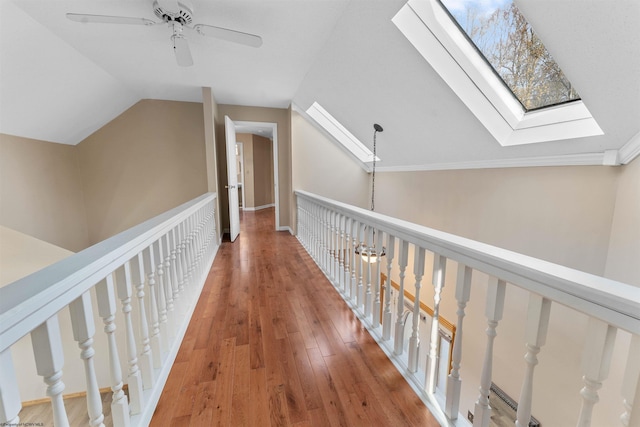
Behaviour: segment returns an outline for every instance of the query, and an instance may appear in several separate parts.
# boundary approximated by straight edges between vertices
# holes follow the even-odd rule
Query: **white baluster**
[[[623,403],[625,410],[621,417],[621,422],[624,427],[635,426],[640,426],[640,336],[636,335],[632,335],[630,345],[623,381],[622,391],[623,399]]]
[[[352,219],[352,248],[350,249],[351,263],[351,272],[352,276],[351,279],[350,298],[352,303],[357,305],[358,279],[358,270],[359,256],[355,254],[355,250],[359,242],[359,224],[356,219]]]
[[[150,338],[151,352],[153,359],[153,364],[154,368],[160,368],[161,366],[162,355],[161,350],[163,346],[161,341],[165,338],[160,334],[159,314],[155,277],[155,269],[153,243],[143,251],[144,268],[144,272],[146,272],[150,295],[151,334]]]
[[[155,271],[157,279],[157,297],[160,333],[162,338],[162,349],[164,353],[169,350],[169,337],[167,309],[166,290],[164,270],[162,243],[158,240],[152,244],[153,250],[156,256],[155,260],[157,263]]]
[[[412,333],[409,340],[408,359],[408,371],[415,373],[418,368],[419,351],[420,347],[419,332],[420,310],[420,295],[421,281],[424,273],[425,261],[425,249],[421,247],[416,247],[414,257],[415,292],[414,306],[412,320]]]
[[[177,246],[175,236],[175,229],[173,229],[168,232],[166,236],[168,267],[171,279],[171,284],[173,295],[173,302],[176,319],[181,319],[184,315],[185,311],[181,297],[179,286],[177,270]],[[177,329],[177,320],[173,327]]]
[[[147,318],[147,313],[144,300],[145,294],[144,290],[145,280],[144,263],[142,253],[131,259],[129,263],[131,270],[131,275],[137,291],[136,295],[138,303],[139,319],[139,333],[141,341],[141,346],[139,356],[139,367],[142,376],[143,388],[148,389],[152,387],[154,383],[153,368],[153,362],[149,336],[149,328]]]
[[[597,391],[602,387],[602,382],[608,375],[615,338],[617,329],[600,320],[590,317],[588,322],[582,367],[584,373],[583,380],[585,385],[580,392],[583,398],[581,411],[578,422],[578,427],[587,427],[591,425],[591,420],[593,407],[599,400]]]
[[[338,238],[339,234],[338,225],[338,214],[335,212],[331,212],[330,223],[331,221],[331,250],[332,254],[331,267],[331,278],[334,286],[339,287],[338,282],[338,277],[339,273],[338,270],[339,266],[338,255]]]
[[[387,274],[386,272],[387,277],[386,281],[384,303],[384,309],[382,322],[383,326],[383,340],[385,341],[389,340],[391,336],[392,324],[391,299],[391,273],[394,256],[395,246],[395,236],[388,234],[387,237]]]
[[[396,319],[394,337],[394,353],[397,355],[401,355],[404,350],[404,324],[403,320],[404,304],[404,283],[406,275],[406,269],[408,262],[408,242],[400,239],[399,244],[399,257],[398,261],[399,265],[399,289],[396,301]]]
[[[78,344],[81,350],[80,356],[83,361],[85,372],[86,396],[89,421],[89,426],[104,426],[103,422],[104,420],[102,402],[96,376],[94,361],[95,350],[93,348],[95,329],[93,310],[89,292],[87,292],[69,304],[69,309],[74,339]]]
[[[463,320],[465,316],[465,307],[470,298],[472,269],[460,263],[458,265],[456,291],[456,298],[458,307],[457,314],[457,319],[456,334],[453,345],[452,364],[452,368],[447,381],[445,413],[452,421],[458,418],[459,408],[461,385],[460,372],[462,352],[463,324]]]
[[[138,365],[138,361],[136,353],[136,344],[134,335],[134,331],[131,313],[132,309],[131,302],[132,293],[131,274],[129,262],[127,262],[116,270],[116,285],[118,297],[121,301],[125,324],[126,344],[128,363],[128,369],[127,380],[130,404],[130,409],[132,414],[137,414],[141,411],[142,405],[142,392],[143,388],[141,374]]]
[[[170,279],[166,265],[166,255],[164,240],[164,235],[156,241],[157,246],[158,262],[157,270],[159,279],[158,278],[158,283],[163,292],[162,292],[159,300],[160,306],[160,318],[161,332],[164,324],[166,333],[164,336],[166,345],[164,350],[168,351],[171,340],[175,335],[174,324],[175,326],[175,318],[174,314],[172,288],[171,289]],[[164,299],[164,309],[163,306],[163,297]]]
[[[68,427],[69,423],[64,405],[62,396],[65,386],[61,379],[62,377],[62,368],[64,361],[61,338],[57,315],[54,315],[31,332],[31,338],[37,373],[44,378],[47,388],[46,394],[50,397],[53,411],[53,422],[55,427]]]
[[[179,225],[173,229],[173,236],[175,247],[176,259],[175,263],[176,275],[176,282],[178,285],[178,289],[180,297],[182,301],[182,315],[184,316],[189,305],[189,302],[185,290],[185,285],[183,271],[183,257],[182,248],[181,231],[181,226]]]
[[[436,253],[434,254],[432,281],[434,288],[434,302],[433,315],[431,324],[430,335],[429,353],[427,359],[427,364],[425,380],[426,388],[427,392],[431,393],[435,393],[436,385],[438,361],[439,319],[439,312],[442,290],[445,285],[446,263],[446,257]]]
[[[383,259],[380,255],[382,252],[383,232],[378,231],[375,244],[376,244],[377,257],[376,268],[376,273],[373,284],[374,286],[373,317],[373,327],[376,328],[380,326],[381,316],[381,291],[380,272],[381,266]]]
[[[486,314],[488,326],[486,330],[487,338],[487,342],[481,378],[481,383],[479,389],[480,393],[475,405],[474,418],[473,427],[488,427],[491,413],[491,409],[489,405],[489,395],[492,376],[493,350],[494,340],[497,334],[496,329],[498,323],[502,318],[504,305],[506,285],[504,281],[491,276],[488,283],[485,315]]]
[[[345,233],[345,216],[338,214],[338,257],[339,287],[340,291],[344,294],[345,290],[345,255],[344,251],[345,249],[344,245]]]
[[[21,400],[19,394],[18,384],[16,374],[11,355],[11,348],[9,347],[0,353],[0,425],[18,425],[20,421],[19,416],[21,408]]]
[[[176,307],[177,302],[175,299],[177,292],[177,284],[174,284],[174,274],[171,259],[171,248],[169,238],[169,232],[160,239],[163,244],[164,242],[164,253],[165,257],[163,266],[165,271],[166,290],[167,298],[167,310],[170,336],[175,338],[176,334],[177,323],[176,314],[177,316]]]
[[[533,379],[534,369],[538,362],[537,355],[546,341],[551,305],[551,301],[536,294],[530,294],[527,315],[526,333],[525,335],[527,352],[525,356],[526,365],[525,378],[523,382],[519,401],[518,402],[516,427],[528,427],[531,417],[533,393]]]
[[[194,293],[189,281],[188,271],[189,267],[188,237],[188,219],[180,223],[180,243],[182,258],[181,260],[182,264],[182,274],[181,281],[182,285],[193,298]]]
[[[123,390],[122,373],[115,336],[115,332],[116,328],[115,324],[116,302],[112,276],[110,273],[106,278],[99,282],[95,287],[99,314],[102,318],[107,339],[109,355],[109,363],[112,393],[111,412],[114,426],[122,426],[126,427],[130,425],[129,412],[129,408],[127,398]]]
[[[343,290],[346,301],[351,298],[352,283],[351,278],[351,266],[353,255],[352,253],[353,249],[351,243],[352,243],[351,236],[353,223],[350,217],[344,216],[344,228],[345,232],[344,241],[344,283]]]
[[[356,295],[357,296],[356,303],[357,308],[359,309],[364,306],[364,284],[363,280],[364,272],[364,262],[361,253],[358,257],[359,271],[359,276]],[[359,240],[358,244],[364,243],[366,226],[362,222],[359,225],[359,230],[358,234]]]
[[[370,251],[367,251],[368,254],[366,260],[367,272],[367,276],[365,294],[364,312],[366,317],[371,316],[372,304],[372,281],[373,277],[372,268],[372,262],[370,254]],[[367,227],[366,232],[366,243],[367,247],[372,247],[374,243],[374,239],[373,235],[374,231],[372,227]]]

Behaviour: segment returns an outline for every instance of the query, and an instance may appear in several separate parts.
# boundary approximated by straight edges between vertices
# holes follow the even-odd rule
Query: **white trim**
[[[347,155],[364,170],[367,172],[371,172],[371,168],[369,165],[373,163],[368,163],[362,162],[354,153],[349,150],[342,144],[337,141],[335,137],[324,128],[310,116],[307,114],[308,113],[296,104],[292,102],[292,110],[296,112],[302,116],[305,120],[326,137],[330,141],[331,141],[341,150]]]
[[[282,226],[278,228],[278,231],[288,231],[291,235],[295,235],[291,227],[289,226]]]
[[[640,132],[638,132],[619,150],[618,159],[621,164],[627,164],[634,160],[636,157],[640,156]]]
[[[246,211],[250,212],[268,208],[276,206],[275,205],[275,203],[270,203],[272,204],[263,205],[255,207],[247,207],[241,208],[244,210],[242,211]]]
[[[604,134],[582,101],[578,101],[527,113],[465,38],[436,0],[410,0],[391,20],[501,145],[508,146],[577,138]]]
[[[580,166],[603,165],[604,159],[604,153],[589,153],[585,154],[554,156],[533,157],[525,158],[503,159],[447,163],[443,163],[423,165],[392,166],[380,167],[376,168],[379,172],[426,171],[449,170],[480,169],[502,168],[523,167],[567,166]]]
[[[334,117],[317,102],[315,102],[306,110],[306,114],[331,135],[335,141],[339,142],[344,147],[363,163],[373,162],[373,154],[370,149],[366,146],[347,129]],[[380,158],[376,156],[376,161],[380,161]]]
[[[274,183],[275,215],[275,229],[279,231],[280,223],[280,217],[279,182],[278,159],[278,130],[277,123],[267,122],[243,121],[234,121],[235,125],[250,127],[258,127],[262,128],[266,127],[270,127],[272,131],[273,164]]]

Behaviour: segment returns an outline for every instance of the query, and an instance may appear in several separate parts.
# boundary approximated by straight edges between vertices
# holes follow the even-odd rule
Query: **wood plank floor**
[[[274,231],[274,209],[242,213],[241,234],[234,243],[223,242],[210,273],[152,421],[151,426],[438,426],[437,422],[388,359],[294,237],[288,233]]]

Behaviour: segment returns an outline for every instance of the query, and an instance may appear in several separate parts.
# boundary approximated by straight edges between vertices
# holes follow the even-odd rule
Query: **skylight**
[[[350,132],[336,119],[321,106],[315,101],[305,112],[312,118],[336,140],[345,148],[363,163],[373,162],[373,153],[359,140]],[[376,161],[380,161],[380,158],[376,156]]]
[[[497,0],[488,2],[479,0],[439,0],[443,5],[462,31],[474,45],[527,111],[579,100],[579,95],[533,30],[512,0]]]
[[[564,77],[553,82],[554,89],[546,92],[562,92],[568,95],[550,100],[549,96],[535,95],[533,101],[519,101],[512,92],[538,92],[542,94],[542,89],[527,90],[516,85],[512,91],[451,15],[441,1],[449,3],[452,10],[466,10],[464,5],[467,0],[408,0],[392,20],[408,40],[499,143],[503,146],[509,146],[571,139],[604,134],[582,100]],[[481,4],[492,4],[496,6],[481,13],[467,14],[460,18],[466,27],[466,21],[480,15],[487,19],[501,6],[509,11],[511,0],[482,0]],[[509,40],[508,36],[500,36],[501,32],[485,30],[479,39],[490,40]],[[546,58],[542,51],[533,49],[536,57]],[[510,21],[498,12],[503,22]],[[531,41],[532,45],[538,46],[537,42]],[[489,57],[497,54],[485,53]]]

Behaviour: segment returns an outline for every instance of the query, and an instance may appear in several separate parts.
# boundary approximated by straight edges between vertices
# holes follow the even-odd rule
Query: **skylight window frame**
[[[366,146],[348,130],[334,117],[317,102],[315,102],[306,110],[306,114],[314,120],[321,127],[326,131],[350,153],[356,157],[361,162],[365,164],[373,162],[373,152]],[[381,160],[377,155],[376,162]]]
[[[399,29],[501,145],[506,146],[536,143],[598,135],[603,135],[602,131],[582,100],[577,100],[544,108],[527,111],[504,83],[438,0],[409,0],[392,20]]]

